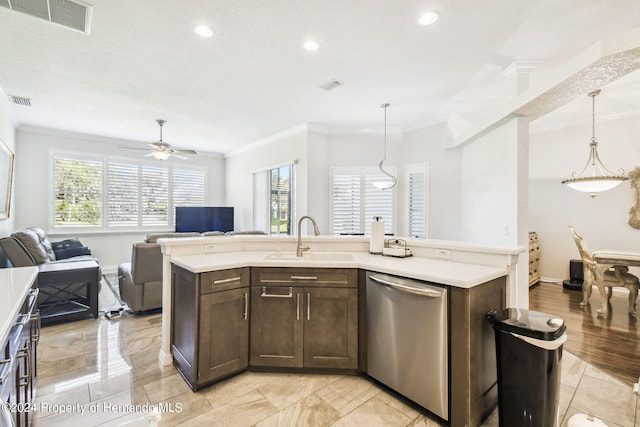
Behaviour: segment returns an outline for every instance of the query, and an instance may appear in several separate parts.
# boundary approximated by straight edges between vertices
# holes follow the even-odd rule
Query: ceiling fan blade
[[[198,153],[194,150],[190,149],[173,149],[174,152],[178,152],[179,153],[196,155]]]
[[[125,149],[140,150],[148,151],[149,150],[148,148],[136,147],[123,146],[119,146],[119,148]]]

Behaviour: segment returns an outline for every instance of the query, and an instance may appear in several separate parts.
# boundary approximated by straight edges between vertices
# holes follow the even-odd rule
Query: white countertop
[[[8,268],[0,269],[0,285],[3,295],[0,299],[0,344],[6,340],[11,329],[30,290],[32,285],[38,274],[38,267],[19,267],[17,268]]]
[[[274,252],[250,251],[238,251],[178,256],[172,257],[171,262],[196,273],[239,267],[280,267],[357,268],[395,275],[463,288],[470,288],[486,282],[493,279],[507,275],[507,269],[505,268],[418,257],[397,258],[378,255],[372,255],[366,252],[350,252],[353,256],[353,260],[343,261],[327,260],[265,259]]]

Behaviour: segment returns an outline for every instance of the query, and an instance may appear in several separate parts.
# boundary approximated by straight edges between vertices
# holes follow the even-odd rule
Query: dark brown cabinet
[[[493,329],[486,319],[486,313],[491,310],[506,308],[506,277],[501,277],[468,289],[455,287],[450,287],[450,339],[451,371],[450,381],[451,399],[450,425],[478,426],[482,424],[482,420],[496,407],[498,399],[495,342]]]
[[[40,325],[40,319],[36,304],[39,289],[32,289],[27,297],[15,322],[11,328],[7,339],[0,349],[0,400],[8,405],[8,411],[3,409],[0,414],[0,425],[14,425],[18,427],[30,426],[35,407],[35,398],[37,379],[36,363],[37,345],[39,339]]]
[[[347,369],[358,369],[358,297],[356,269],[292,268],[269,268],[252,268],[250,366],[260,367]]]
[[[249,309],[250,305],[249,290],[249,268],[230,269],[204,273],[194,273],[173,264],[172,293],[172,310],[173,316],[171,336],[171,350],[175,366],[194,391],[207,384],[243,370],[248,367],[249,341]]]

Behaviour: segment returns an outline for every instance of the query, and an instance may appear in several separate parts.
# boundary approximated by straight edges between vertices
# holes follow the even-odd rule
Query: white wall
[[[580,172],[587,162],[591,132],[590,122],[579,126],[554,131],[531,133],[529,195],[530,229],[538,234],[541,249],[539,270],[543,278],[562,280],[569,278],[569,259],[580,259],[577,249],[568,229],[571,224],[583,235],[590,251],[601,249],[617,249],[640,252],[640,231],[628,226],[629,210],[634,203],[634,195],[628,181],[609,191],[601,193],[593,199],[586,193],[577,192],[560,183],[574,171]],[[604,165],[614,171],[623,167],[627,173],[634,168],[640,166],[640,120],[636,117],[627,117],[621,119],[597,122],[596,135],[599,143],[598,150]],[[640,274],[640,269],[635,269],[634,274]]]
[[[226,205],[234,207],[235,217],[235,228],[239,230],[253,230],[253,173],[285,165],[297,161],[294,167],[296,192],[295,199],[294,218],[307,213],[308,160],[307,149],[308,132],[306,125],[255,143],[226,157],[226,176],[225,180],[226,192]]]
[[[50,182],[51,176],[49,160],[51,150],[61,150],[123,157],[140,156],[145,153],[120,149],[120,145],[131,146],[140,144],[129,141],[115,140],[101,137],[42,129],[19,129],[16,134],[15,201],[15,209],[16,217],[13,229],[36,226],[49,231]],[[50,234],[50,240],[61,240],[66,237],[79,237],[83,243],[90,247],[93,253],[100,261],[102,265],[111,268],[130,259],[132,243],[143,239],[146,233],[135,232],[131,233],[101,233],[76,235],[72,236],[56,234]],[[223,205],[225,200],[224,195],[224,158],[217,156],[210,156],[202,154],[188,160],[189,164],[200,165],[208,168],[208,190],[205,202],[209,205]],[[185,161],[176,159],[176,163]]]
[[[15,155],[15,132],[14,127],[8,115],[9,106],[6,97],[2,96],[2,92],[0,89],[0,139]],[[9,218],[5,220],[0,221],[0,237],[5,237],[13,232],[16,215],[15,202],[15,180],[14,182],[14,191],[12,191],[12,198],[10,205]],[[6,182],[0,182],[0,185],[5,186]]]
[[[427,222],[428,238],[450,240],[461,240],[461,167],[462,151],[458,149],[442,149],[447,137],[447,125],[443,124],[412,131],[404,134],[402,144],[402,164],[407,165],[422,163],[428,163],[428,211]],[[404,214],[402,218],[404,226]]]
[[[510,247],[521,246],[526,248],[528,244],[528,183],[528,175],[527,160],[529,152],[528,123],[523,119],[517,118],[506,123],[462,148],[462,173],[461,234],[462,240],[477,243]],[[516,282],[510,285],[507,294],[507,306],[528,307],[528,251],[519,256]]]

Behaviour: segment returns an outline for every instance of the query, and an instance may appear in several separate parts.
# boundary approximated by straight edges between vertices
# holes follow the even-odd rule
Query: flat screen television
[[[196,232],[217,231],[226,232],[234,230],[234,207],[208,207],[204,206],[198,207],[191,207],[176,207],[176,232]]]

